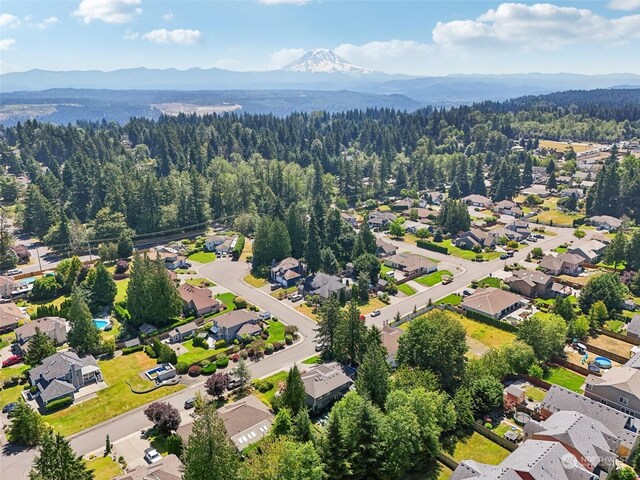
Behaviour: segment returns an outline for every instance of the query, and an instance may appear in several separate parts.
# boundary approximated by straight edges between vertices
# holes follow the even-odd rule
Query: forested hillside
[[[246,233],[252,233],[258,215],[267,214],[282,218],[293,203],[306,210],[317,200],[326,205],[332,202],[344,207],[393,195],[413,195],[414,191],[437,188],[444,183],[455,184],[455,190],[461,197],[470,193],[485,193],[484,176],[492,180],[491,196],[496,200],[513,197],[520,186],[531,184],[531,166],[549,161],[533,153],[539,138],[605,142],[640,138],[640,120],[615,120],[625,113],[637,119],[637,92],[618,90],[596,93],[592,105],[581,101],[587,92],[509,101],[503,104],[487,103],[444,110],[425,109],[412,113],[383,109],[339,113],[294,114],[284,118],[268,115],[176,116],[153,120],[136,118],[123,125],[111,123],[58,126],[30,121],[0,130],[0,162],[11,174],[26,174],[31,181],[16,215],[25,230],[54,245],[118,238],[123,231],[140,234],[201,225],[213,220],[233,223]],[[637,216],[638,162],[630,160],[617,169],[611,184],[624,185],[616,198],[622,199],[620,212]],[[11,176],[4,179],[6,191],[13,189]],[[521,144],[525,150],[514,153],[512,146]]]

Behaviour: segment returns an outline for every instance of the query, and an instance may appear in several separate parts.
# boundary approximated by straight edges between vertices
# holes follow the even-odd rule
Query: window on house
[[[624,405],[628,405],[628,398],[621,396],[619,398],[619,403],[623,404]]]
[[[587,390],[591,390],[592,389],[592,385],[590,384],[586,384],[586,388]]]

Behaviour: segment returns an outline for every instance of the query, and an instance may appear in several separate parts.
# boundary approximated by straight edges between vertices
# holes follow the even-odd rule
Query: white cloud
[[[136,40],[139,38],[140,34],[136,31],[132,31],[131,29],[127,29],[123,37],[126,40]]]
[[[415,61],[425,61],[433,52],[434,48],[432,45],[406,40],[393,39],[388,41],[374,41],[361,45],[343,44],[334,49],[335,53],[349,61],[360,66],[364,66],[378,70],[393,71],[399,71],[398,66],[403,65],[409,57]]]
[[[172,11],[169,11],[169,12],[165,14],[162,16],[163,20],[168,21],[169,21],[173,18],[174,14],[173,15]]]
[[[625,10],[627,11],[640,9],[640,0],[611,0],[608,4],[608,8],[615,10]]]
[[[3,51],[8,50],[16,43],[15,39],[7,38],[9,39],[4,39],[0,40],[0,51]]]
[[[20,24],[21,23],[19,19],[15,16],[11,14],[6,13],[2,13],[1,15],[0,13],[0,27],[17,28]]]
[[[50,16],[52,17],[45,18],[43,21],[33,24],[28,25],[33,28],[40,29],[44,29],[50,26],[55,24],[60,23],[60,22],[59,18],[55,16]]]
[[[273,52],[270,57],[270,66],[274,69],[278,69],[290,64],[304,55],[305,51],[304,49],[294,48],[286,48]]]
[[[258,0],[259,3],[266,5],[282,5],[286,4],[295,5],[303,5],[307,4],[311,1],[309,0]]]
[[[157,29],[142,35],[142,38],[153,43],[162,44],[190,45],[199,42],[202,36],[201,32],[197,30],[183,29],[168,30],[166,29]]]
[[[88,24],[95,20],[99,20],[107,23],[118,24],[127,23],[131,21],[143,11],[139,6],[142,0],[82,0],[77,9],[73,13],[73,15],[81,18],[84,23]]]
[[[596,42],[619,42],[638,37],[640,30],[640,15],[627,16],[615,19],[604,18],[587,9],[582,9],[545,4],[528,5],[513,3],[503,3],[495,9],[491,9],[473,20],[458,20],[444,23],[438,22],[432,33],[434,43],[441,46],[464,47],[493,46],[512,46],[553,49],[566,45]]]

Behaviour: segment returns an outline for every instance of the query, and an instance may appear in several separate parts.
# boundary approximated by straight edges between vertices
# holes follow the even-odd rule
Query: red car
[[[13,355],[6,360],[2,362],[2,367],[8,367],[19,363],[23,361],[23,357],[20,355]]]

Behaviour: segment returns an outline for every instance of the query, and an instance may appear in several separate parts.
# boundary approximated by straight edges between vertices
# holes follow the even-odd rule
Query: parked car
[[[317,343],[315,346],[315,351],[318,352],[322,351],[324,347],[325,346],[321,343]]]
[[[381,313],[382,312],[378,309],[371,311],[371,317],[376,317],[380,315]]]
[[[273,283],[275,284],[271,284],[270,289],[272,291],[273,291],[277,290],[281,288],[281,285],[277,283]]]
[[[235,378],[232,377],[229,382],[226,389],[230,391],[240,387],[241,385],[241,383],[239,379]]]
[[[303,299],[303,296],[299,294],[293,294],[292,296],[291,294],[290,300],[293,302],[297,302]]]
[[[530,236],[528,239],[528,241],[533,242],[537,242],[537,238],[534,236]]]
[[[259,319],[263,321],[270,319],[271,319],[272,315],[271,312],[265,311],[266,312],[261,312],[259,315]]]
[[[148,463],[152,464],[157,462],[161,460],[162,458],[155,448],[150,447],[144,450],[144,458]]]
[[[500,256],[499,258],[502,260],[505,260],[509,258],[509,257],[506,253],[501,255]]]
[[[513,251],[508,251],[507,254],[508,257],[511,258],[514,256],[515,252]]]
[[[191,268],[192,266],[192,264],[187,262],[184,263],[185,268]]]
[[[187,410],[194,408],[195,402],[195,398],[188,398],[184,403],[184,409]]]
[[[10,276],[21,274],[23,273],[21,269],[10,269],[5,272],[5,275]]]
[[[534,237],[540,239],[544,239],[544,235],[540,234],[535,234]]]
[[[10,357],[2,362],[2,367],[8,367],[20,363],[24,360],[22,356],[20,355],[13,355]]]
[[[464,290],[463,292],[463,296],[469,296],[473,293],[469,290]]]
[[[2,409],[2,413],[6,413],[10,418],[12,416],[14,411],[16,410],[18,406],[18,402],[11,402],[3,407]]]
[[[443,275],[442,278],[442,282],[440,282],[444,285],[451,283],[453,281],[453,277],[449,275]]]

